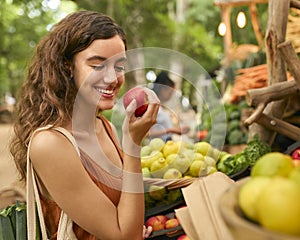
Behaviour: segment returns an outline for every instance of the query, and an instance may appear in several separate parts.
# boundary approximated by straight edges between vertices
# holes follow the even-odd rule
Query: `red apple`
[[[163,230],[165,226],[165,224],[168,219],[166,216],[162,215],[155,215],[157,216],[153,216],[149,218],[148,218],[145,224],[146,227],[150,226],[152,227],[152,231],[154,231]]]
[[[300,149],[298,149],[294,150],[294,152],[292,154],[292,158],[296,160],[300,160]]]
[[[172,219],[168,219],[165,223],[165,229],[168,229],[176,227],[179,225],[179,222],[177,218],[170,218]]]
[[[300,159],[293,159],[293,163],[295,167],[300,166]]]
[[[137,87],[130,89],[124,96],[123,100],[123,104],[126,110],[127,107],[133,99],[135,99],[137,103],[137,107],[135,111],[135,116],[137,117],[141,117],[146,111],[148,107],[148,103],[147,96],[142,87]]]
[[[179,240],[190,240],[190,238],[185,234],[181,235],[176,239]]]

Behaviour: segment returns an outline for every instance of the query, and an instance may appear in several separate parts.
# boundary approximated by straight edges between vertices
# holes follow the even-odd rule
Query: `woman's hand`
[[[150,235],[152,231],[152,227],[150,226],[147,228],[144,224],[143,229],[143,239],[148,238]]]
[[[151,127],[156,123],[157,114],[159,109],[160,101],[154,92],[147,88],[143,88],[146,94],[148,99],[148,107],[146,112],[140,117],[135,117],[136,101],[133,99],[126,109],[126,116],[122,127],[123,133],[123,137],[122,141],[123,151],[127,154],[133,156],[139,156],[140,150],[140,145],[143,139],[146,135]]]

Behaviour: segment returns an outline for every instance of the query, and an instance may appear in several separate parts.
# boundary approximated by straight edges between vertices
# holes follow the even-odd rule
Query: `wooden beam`
[[[227,5],[232,6],[241,6],[250,5],[252,3],[256,4],[261,3],[268,3],[268,0],[215,0],[214,3],[214,5],[219,6],[223,6]]]
[[[296,0],[291,0],[290,3],[290,7],[293,8],[300,9],[300,2]]]
[[[259,123],[267,128],[271,130],[279,133],[295,141],[299,141],[300,139],[300,129],[297,127],[284,121],[274,117],[263,114],[262,115],[258,120]]]
[[[295,80],[289,80],[291,81],[280,82],[267,87],[255,89],[251,89],[247,91],[246,97],[246,101],[249,106],[257,107],[260,103],[264,103],[266,105],[271,102],[274,101],[280,100],[292,96],[290,95],[299,94],[300,90],[297,88],[297,84]]]

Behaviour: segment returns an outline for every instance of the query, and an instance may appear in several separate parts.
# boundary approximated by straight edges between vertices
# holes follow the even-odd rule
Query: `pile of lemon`
[[[160,178],[167,179],[173,179],[204,176],[211,174],[217,171],[216,164],[220,157],[228,153],[220,151],[212,146],[207,142],[202,141],[200,142],[192,143],[180,141],[172,141],[172,140],[165,142],[159,138],[155,138],[150,141],[148,145],[143,146],[140,154],[144,177]]]
[[[272,152],[262,156],[253,167],[251,171],[251,175],[249,179],[241,188],[238,198],[238,202],[241,209],[246,217],[251,220],[258,223],[265,228],[273,231],[300,236],[300,166],[296,167],[293,163],[291,156],[277,152]]]

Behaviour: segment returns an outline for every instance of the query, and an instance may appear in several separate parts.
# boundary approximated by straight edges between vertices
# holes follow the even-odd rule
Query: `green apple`
[[[151,176],[150,171],[148,167],[143,167],[142,169],[142,173],[143,177],[147,178],[151,178]]]
[[[143,146],[141,149],[140,154],[141,157],[150,155],[152,151],[152,149],[149,145],[145,145],[147,146]]]
[[[161,151],[163,148],[165,144],[165,142],[160,138],[154,138],[150,141],[149,146],[152,150],[154,150]]]
[[[175,168],[177,169],[183,174],[189,169],[190,165],[193,160],[192,156],[193,152],[192,150],[184,150],[184,151],[179,153],[173,161],[169,163],[169,167],[171,168]]]
[[[209,166],[216,167],[216,160],[214,158],[207,156],[204,157],[204,162]]]
[[[167,193],[167,189],[166,191],[165,187],[158,186],[154,185],[151,185],[149,188],[149,195],[152,199],[157,200],[163,200]]]

